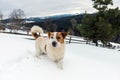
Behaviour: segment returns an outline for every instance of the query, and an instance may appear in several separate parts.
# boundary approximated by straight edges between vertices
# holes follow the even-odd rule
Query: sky
[[[84,13],[86,10],[88,13],[92,13],[97,11],[92,7],[93,3],[91,0],[0,0],[0,13],[1,11],[4,16],[4,18],[7,18],[11,12],[15,9],[22,9],[24,12],[27,18],[28,17],[39,17],[48,16],[62,14],[67,14]],[[119,8],[120,4],[120,1],[118,0],[113,0],[114,6],[111,7],[116,7],[118,6]]]

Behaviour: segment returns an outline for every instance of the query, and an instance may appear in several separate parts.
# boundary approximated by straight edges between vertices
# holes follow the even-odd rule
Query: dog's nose
[[[54,46],[55,48],[57,44],[54,40],[52,43],[53,48]]]

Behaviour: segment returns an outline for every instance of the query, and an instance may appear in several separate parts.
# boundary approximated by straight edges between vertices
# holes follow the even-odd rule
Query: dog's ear
[[[62,35],[65,40],[66,35],[67,37],[67,32],[62,32]]]
[[[50,39],[51,32],[47,32],[49,39]]]

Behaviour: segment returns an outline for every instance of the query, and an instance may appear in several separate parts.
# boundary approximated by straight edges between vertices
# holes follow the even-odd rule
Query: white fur
[[[43,34],[43,32],[42,28],[36,25],[34,25],[31,29],[31,33],[38,33]]]

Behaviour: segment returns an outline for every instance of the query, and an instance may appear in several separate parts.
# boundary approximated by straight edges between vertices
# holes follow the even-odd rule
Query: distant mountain
[[[5,19],[1,21],[4,23],[9,23],[10,21],[9,17],[8,19]]]
[[[60,15],[56,15],[43,17],[32,17],[25,19],[28,23],[31,22],[43,22],[47,19],[50,19],[54,21],[57,20],[64,18],[66,18],[71,17],[77,15],[75,14],[62,14]],[[9,23],[10,22],[10,18],[6,19],[5,19],[1,22],[5,23]]]
[[[75,15],[73,14],[62,14],[60,15],[49,16],[45,18],[50,18],[56,20],[54,19],[58,19],[68,17]]]
[[[44,22],[44,20],[49,19],[56,20],[62,18],[73,16],[73,14],[64,14],[60,15],[56,15],[43,17],[32,17],[25,19],[28,21],[40,22]]]
[[[27,18],[26,21],[27,21],[40,22],[44,20],[44,19],[40,17],[29,17],[31,18]]]

